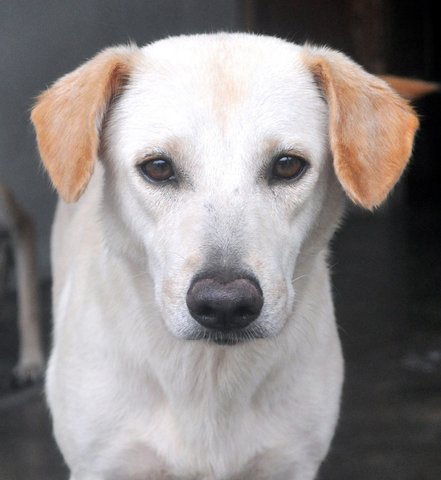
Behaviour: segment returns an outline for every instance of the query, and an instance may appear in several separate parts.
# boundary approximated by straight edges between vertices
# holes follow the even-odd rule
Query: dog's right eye
[[[138,165],[138,167],[141,172],[147,179],[156,183],[161,183],[174,180],[176,179],[174,170],[171,161],[167,159],[163,158],[154,158],[146,161]]]

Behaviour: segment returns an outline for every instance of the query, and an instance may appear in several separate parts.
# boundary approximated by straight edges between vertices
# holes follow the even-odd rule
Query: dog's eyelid
[[[301,159],[307,163],[310,164],[309,158],[309,154],[302,149],[298,148],[282,148],[278,150],[271,157],[273,162],[279,158],[284,157],[296,157]]]
[[[167,152],[164,150],[157,149],[159,150],[154,150],[147,152],[143,152],[137,155],[136,156],[136,166],[139,166],[144,163],[148,161],[157,160],[165,160],[171,163],[172,164],[174,164],[172,156]]]

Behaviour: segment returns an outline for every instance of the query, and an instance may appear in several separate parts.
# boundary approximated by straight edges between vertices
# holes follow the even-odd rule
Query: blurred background
[[[331,262],[334,280],[334,294],[347,368],[341,419],[331,451],[319,475],[321,480],[440,480],[441,472],[441,95],[435,92],[414,101],[422,122],[412,162],[387,204],[373,214],[350,208],[347,220],[333,241]],[[54,0],[0,0],[0,61],[2,76],[0,87],[0,181],[12,191],[21,207],[32,217],[36,230],[38,276],[46,353],[50,342],[50,290],[49,235],[56,197],[40,164],[28,115],[35,96],[63,74],[68,72],[106,46],[133,41],[141,45],[169,35],[218,31],[250,31],[279,36],[293,41],[324,44],[345,52],[373,73],[387,73],[437,82],[441,80],[441,18],[435,1],[327,0],[77,0],[73,2]],[[8,276],[0,302],[0,480],[67,480],[67,471],[52,439],[50,421],[42,396],[41,383],[23,388],[11,382],[10,372],[17,359],[18,346],[16,294],[13,270]]]

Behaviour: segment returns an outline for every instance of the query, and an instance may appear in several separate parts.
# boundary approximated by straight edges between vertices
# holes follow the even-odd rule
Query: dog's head
[[[275,335],[293,314],[296,292],[295,278],[303,261],[312,269],[314,255],[324,249],[341,215],[343,190],[358,205],[371,209],[382,202],[399,177],[408,161],[418,120],[406,102],[379,79],[367,73],[342,54],[328,49],[296,46],[277,39],[248,35],[223,34],[165,39],[142,49],[123,47],[107,49],[40,95],[32,114],[42,159],[60,196],[69,202],[78,200],[87,185],[98,157],[104,167],[102,214],[111,246],[117,243],[132,260],[147,261],[161,315],[171,333],[186,339],[207,338],[222,343]]]

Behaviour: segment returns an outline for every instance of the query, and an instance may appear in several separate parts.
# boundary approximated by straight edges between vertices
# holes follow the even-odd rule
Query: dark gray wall
[[[241,30],[242,26],[241,0],[43,0],[0,0],[0,181],[9,186],[23,206],[32,214],[37,226],[39,267],[42,276],[49,275],[49,234],[56,197],[45,174],[40,166],[35,146],[34,132],[29,122],[29,111],[35,96],[61,75],[71,70],[106,46],[132,40],[141,45],[161,37],[183,33],[202,32],[221,30]]]

